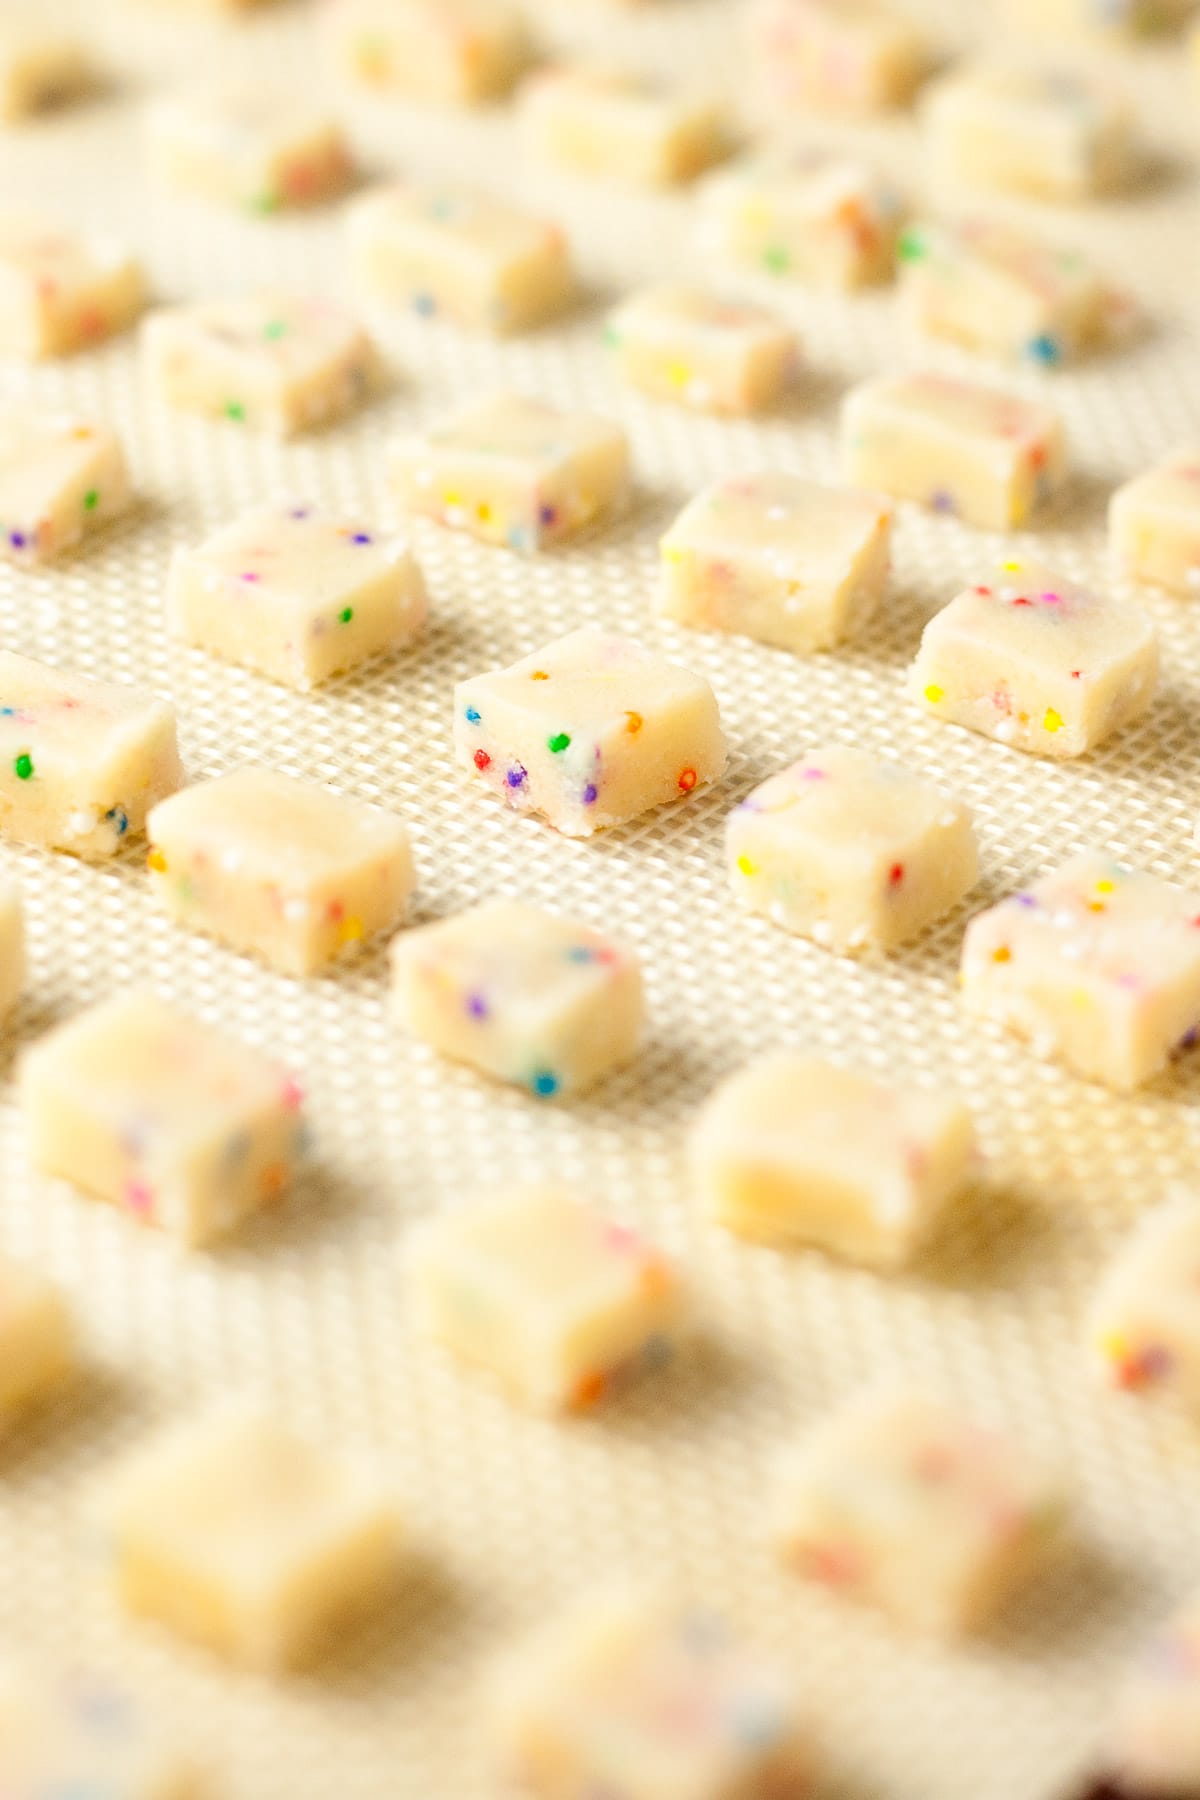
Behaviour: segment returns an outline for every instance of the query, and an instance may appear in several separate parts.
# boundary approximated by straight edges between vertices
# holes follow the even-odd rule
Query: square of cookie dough
[[[304,504],[260,507],[237,518],[198,545],[175,551],[167,579],[166,610],[170,630],[189,643],[303,691],[411,643],[423,628],[427,613],[426,587],[417,560],[404,540],[383,534],[341,514]]]
[[[19,406],[6,408],[0,422],[0,558],[27,566],[53,559],[129,508],[133,498],[123,447],[115,434],[106,427],[72,415],[38,413]]]
[[[105,239],[78,235],[39,215],[6,209],[0,213],[0,354],[32,361],[67,355],[93,346],[127,329],[141,312],[145,303],[145,282],[140,264],[123,250]]]
[[[405,1026],[440,1052],[544,1098],[583,1091],[637,1054],[644,1020],[642,976],[636,956],[606,934],[576,920],[518,901],[494,898],[432,924],[399,935],[391,949],[395,1012]]]
[[[502,1779],[510,1779],[534,1800],[607,1795],[634,1800],[800,1800],[809,1793],[814,1764],[809,1719],[793,1673],[737,1640],[720,1613],[655,1594],[609,1593],[577,1603],[501,1659],[487,1688],[487,1717]]]
[[[828,648],[854,637],[876,610],[886,588],[890,568],[892,508],[877,495],[826,486],[789,473],[771,471],[719,479],[695,497],[678,517],[660,544],[660,579],[655,607],[661,615],[698,628],[733,632],[801,654]]]
[[[75,1364],[75,1335],[69,1310],[58,1288],[34,1269],[0,1256],[0,1436],[17,1415],[55,1392],[69,1376]],[[0,1700],[0,1785],[4,1774],[4,1740],[2,1704]]]
[[[711,1217],[741,1237],[782,1246],[811,1245],[867,1266],[896,1268],[910,1261],[966,1187],[975,1169],[974,1133],[969,1112],[953,1095],[918,1086],[901,1086],[796,1053],[777,1053],[745,1068],[723,1082],[702,1107],[690,1134],[693,1179]]]
[[[284,974],[308,976],[331,962],[346,949],[400,923],[416,880],[408,832],[397,817],[379,808],[266,768],[246,768],[186,787],[157,805],[147,819],[150,888],[178,924],[211,934],[237,950],[253,954]]]
[[[142,331],[147,371],[158,398],[170,406],[286,437],[330,423],[352,412],[381,383],[381,362],[374,343],[352,314],[332,300],[279,292],[258,293],[179,306],[150,316]]]
[[[624,504],[630,485],[630,452],[624,428],[593,414],[567,411],[512,393],[494,395],[471,404],[439,426],[396,446],[391,463],[392,484],[404,510],[471,533],[484,541],[530,554],[547,548]]]
[[[1129,178],[1133,165],[1132,114],[1126,101],[1083,69],[968,62],[955,68],[930,90],[923,112],[928,160],[937,177],[1067,203],[1088,200],[1120,186]]]
[[[1038,1465],[1018,1442],[919,1392],[898,1389],[862,1395],[816,1426],[781,1472],[773,1507],[773,1531],[782,1559],[807,1579],[882,1609],[899,1625],[913,1631],[950,1638],[979,1628],[997,1613],[1014,1592],[1035,1578],[1062,1527],[1066,1505],[1058,1476]]]
[[[971,381],[928,373],[878,376],[853,389],[844,403],[841,428],[843,468],[847,480],[956,516],[985,530],[1003,531],[1023,526],[1037,506],[1055,496],[1067,479],[1067,445],[1060,417],[1048,404]]]
[[[719,778],[726,763],[726,745],[714,692],[706,680],[632,641],[584,626],[513,665],[459,683],[455,690],[454,736],[457,759],[518,812],[539,814],[566,836],[583,837],[627,821],[670,800],[688,796]]]
[[[921,331],[990,355],[1055,368],[1106,342],[1132,326],[1133,305],[1111,288],[1084,255],[1004,222],[980,217],[953,222],[924,221],[906,228],[899,238],[901,299],[909,322]]]
[[[402,1528],[393,1503],[369,1472],[301,1436],[271,1413],[240,1407],[223,1410],[165,1433],[134,1453],[103,1484],[93,1507],[107,1546],[118,1599],[130,1615],[153,1620],[233,1661],[270,1674],[309,1664],[339,1640],[346,1628],[393,1593],[401,1561]]]
[[[195,1761],[161,1729],[161,1710],[147,1694],[136,1694],[109,1672],[71,1666],[53,1672],[13,1667],[0,1671],[0,1792],[14,1800],[174,1800],[209,1800],[212,1791]]]
[[[504,335],[527,330],[562,312],[574,296],[575,284],[566,237],[559,226],[475,189],[452,183],[425,184],[396,180],[361,197],[348,212],[348,240],[352,271],[362,295],[383,307],[416,312],[420,317],[444,319],[462,327]]]
[[[148,114],[148,147],[156,176],[171,189],[260,214],[320,203],[344,191],[353,174],[353,157],[340,124],[317,99],[269,82],[227,79],[156,101]]]
[[[1180,449],[1118,489],[1111,498],[1109,512],[1110,547],[1120,572],[1131,579],[1157,585],[1180,595],[1200,595],[1200,447]]]
[[[1189,1196],[1164,1203],[1142,1217],[1118,1252],[1100,1284],[1089,1313],[1086,1335],[1089,1352],[1106,1380],[1127,1391],[1156,1391],[1176,1395],[1192,1413],[1200,1415],[1200,1203]]]
[[[602,68],[564,65],[540,70],[523,85],[519,103],[526,141],[535,155],[568,168],[630,184],[668,186],[688,182],[727,154],[731,143],[723,110],[717,101],[668,86],[651,77]]]
[[[531,44],[519,9],[507,0],[332,0],[326,19],[333,57],[344,73],[363,85],[420,101],[463,106],[478,105],[506,94],[529,61]]]
[[[1175,1050],[1191,1047],[1200,1028],[1200,893],[1183,890],[1149,873],[1125,868],[1097,852],[1085,852],[971,920],[964,940],[960,980],[966,1009],[1030,1041],[1036,1053],[1061,1060],[1075,1072],[1121,1090],[1131,1090],[1163,1071]]]
[[[892,277],[897,236],[905,205],[897,189],[863,161],[850,155],[809,147],[788,146],[760,152],[710,176],[700,194],[700,244],[715,257],[752,271],[829,289],[848,291]]]
[[[424,1329],[464,1360],[491,1372],[515,1400],[546,1412],[588,1409],[633,1378],[672,1359],[685,1326],[686,1302],[682,1281],[665,1255],[630,1228],[607,1219],[558,1186],[544,1183],[512,1187],[428,1221],[413,1243],[408,1275]]]
[[[126,1211],[139,1222],[163,1228],[191,1248],[207,1244],[280,1197],[290,1183],[305,1140],[300,1117],[301,1093],[294,1079],[266,1055],[148,993],[134,991],[112,997],[72,1017],[23,1051],[19,1068],[19,1094],[34,1166]]]
[[[23,912],[19,890],[7,880],[0,880],[0,1026],[4,1023],[15,1007],[23,989],[26,973],[25,937]]]
[[[707,412],[741,415],[762,411],[777,403],[798,370],[799,341],[793,329],[768,309],[755,304],[723,298],[697,288],[666,284],[645,289],[626,300],[611,316],[604,332],[621,378],[647,394]]]
[[[889,951],[916,936],[955,907],[978,879],[978,851],[969,808],[934,782],[854,747],[820,746],[753,790],[728,818],[725,858],[735,893],[749,907],[789,931],[843,954],[869,950]]]
[[[0,24],[0,121],[14,122],[77,98],[92,88],[96,77],[82,41],[49,25],[19,20],[15,6]]]
[[[1007,559],[989,573],[989,582],[968,587],[927,622],[909,678],[909,691],[927,713],[1029,753],[1059,759],[1080,756],[1147,712],[1152,703],[1158,677],[1159,653],[1156,629],[1142,608],[1067,580],[1023,559]]]
[[[903,12],[869,0],[752,0],[747,12],[748,48],[756,88],[773,111],[790,119],[809,110],[860,117],[907,104],[921,79],[929,61],[927,48],[915,25]]]
[[[178,751],[175,709],[168,703],[126,687],[63,671],[9,651],[0,650],[0,837],[96,859],[114,855],[126,837],[141,833],[149,807],[178,787],[183,777]]]
[[[1200,1593],[1194,1593],[1156,1628],[1131,1665],[1105,1715],[1105,1777],[1087,1792],[1083,1800],[1187,1800],[1200,1791]]]

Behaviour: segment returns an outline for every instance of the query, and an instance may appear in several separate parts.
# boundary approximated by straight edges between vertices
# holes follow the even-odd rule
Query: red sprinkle
[[[492,759],[486,751],[479,749],[474,754],[473,760],[475,765],[478,770],[482,771],[489,767]]]
[[[891,866],[889,873],[889,881],[892,886],[899,885],[903,879],[904,873],[904,868],[901,863],[897,863]]]
[[[688,793],[694,789],[698,779],[696,771],[689,766],[683,770],[678,779],[678,786],[683,792]]]

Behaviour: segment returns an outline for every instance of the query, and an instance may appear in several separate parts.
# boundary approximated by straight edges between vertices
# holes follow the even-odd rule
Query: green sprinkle
[[[927,246],[920,233],[913,231],[901,232],[897,245],[897,255],[901,262],[912,262],[920,260],[927,254]]]
[[[604,344],[612,349],[618,347],[621,341],[621,335],[614,325],[608,324],[604,328],[602,336]]]
[[[791,260],[789,252],[782,246],[774,245],[768,247],[764,253],[763,260],[766,268],[773,274],[783,274],[787,272],[790,266]]]
[[[264,327],[263,334],[267,340],[278,340],[285,335],[287,328],[286,323],[281,320],[272,320]]]
[[[347,606],[341,610],[338,616],[341,623],[346,624],[350,623],[353,617],[353,607]]]
[[[15,773],[20,780],[25,781],[32,777],[34,770],[33,760],[30,754],[26,752],[22,752],[15,758],[13,766]]]
[[[561,753],[570,745],[571,741],[569,734],[561,732],[547,739],[549,749],[553,753]]]
[[[84,511],[91,511],[95,510],[99,503],[99,492],[96,488],[86,491],[83,500]]]
[[[235,422],[244,422],[246,417],[244,404],[238,401],[230,401],[225,404],[224,412],[226,417]]]
[[[279,197],[270,193],[265,193],[251,199],[249,203],[249,211],[261,214],[270,214],[278,210],[280,203]]]

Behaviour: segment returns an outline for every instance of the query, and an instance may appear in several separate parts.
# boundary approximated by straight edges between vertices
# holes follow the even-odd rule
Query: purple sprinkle
[[[507,772],[506,780],[509,787],[515,789],[520,787],[524,784],[527,774],[526,770],[518,764]]]
[[[592,804],[596,801],[598,794],[598,788],[593,784],[589,783],[585,788],[583,792],[583,802],[588,805]]]
[[[18,530],[14,530],[10,532],[10,541],[13,547],[19,549],[26,547],[27,543],[27,538],[26,534]]]
[[[480,993],[472,993],[466,999],[466,1010],[471,1017],[477,1019],[483,1019],[487,1017],[490,1009],[485,998]]]
[[[1032,894],[1022,891],[1012,896],[1013,902],[1028,908],[1036,908],[1038,904],[1037,900]]]
[[[953,495],[947,490],[939,489],[932,494],[930,501],[931,508],[937,512],[952,514],[957,511],[956,503]]]
[[[543,526],[549,527],[553,526],[557,518],[557,510],[553,505],[545,504],[540,509],[540,521]]]
[[[352,542],[359,545],[364,545],[369,544],[373,541],[369,533],[363,532],[353,533]]]
[[[1180,1041],[1179,1048],[1185,1050],[1193,1048],[1200,1040],[1200,1023],[1190,1028]]]
[[[296,520],[302,520],[308,518],[311,510],[305,506],[295,508],[291,509],[290,516]]]

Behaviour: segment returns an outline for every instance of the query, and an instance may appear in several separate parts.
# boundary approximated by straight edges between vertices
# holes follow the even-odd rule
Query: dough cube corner
[[[730,140],[723,110],[715,100],[673,89],[652,78],[596,67],[562,65],[535,72],[523,86],[519,104],[527,142],[537,156],[582,172],[632,184],[666,186],[688,182],[728,153]]]
[[[1192,1593],[1156,1628],[1134,1658],[1106,1715],[1104,1752],[1105,1772],[1084,1800],[1181,1800],[1200,1789],[1200,1591]]]
[[[690,1144],[695,1181],[713,1219],[742,1236],[765,1243],[812,1245],[867,1266],[896,1267],[908,1262],[930,1236],[937,1223],[964,1191],[975,1172],[974,1132],[969,1112],[955,1097],[916,1086],[898,1086],[797,1053],[780,1052],[751,1065],[723,1082],[701,1109]]]
[[[328,10],[328,29],[333,57],[343,72],[360,85],[385,94],[444,105],[475,106],[506,94],[528,63],[531,54],[528,34],[520,12],[510,0],[333,0]]]
[[[1161,1204],[1141,1219],[1117,1254],[1101,1282],[1090,1310],[1087,1328],[1087,1345],[1100,1372],[1110,1384],[1131,1392],[1159,1392],[1177,1395],[1190,1412],[1200,1415],[1200,1203],[1188,1195]]]
[[[55,1392],[69,1377],[76,1363],[75,1335],[70,1312],[58,1288],[32,1268],[0,1256],[0,1435],[24,1411]],[[0,1779],[3,1775],[3,1753],[0,1747]]]
[[[430,1221],[413,1246],[410,1277],[425,1330],[461,1358],[490,1372],[514,1398],[536,1409],[550,1412],[587,1410],[632,1379],[670,1361],[685,1330],[687,1307],[683,1283],[669,1259],[632,1229],[604,1218],[560,1187],[545,1183],[507,1189]]]
[[[81,40],[50,25],[21,19],[15,6],[0,25],[0,121],[15,122],[73,100],[92,88],[95,79],[92,65]]]
[[[19,1000],[26,978],[26,958],[23,907],[18,889],[7,880],[0,880],[0,1028],[4,1025]]]
[[[858,118],[908,103],[930,62],[928,49],[915,26],[902,10],[871,0],[751,0],[747,10],[748,46],[754,85],[769,109],[779,118],[790,121],[810,110]]]
[[[118,437],[108,428],[76,416],[36,412],[18,406],[7,409],[0,427],[0,557],[28,567],[53,559],[129,508],[133,495],[124,453]]]
[[[127,329],[142,310],[146,296],[141,266],[121,248],[99,238],[78,236],[39,216],[6,210],[0,214],[0,353],[31,360],[62,356],[85,349]]]
[[[1150,873],[1125,868],[1097,852],[1085,852],[974,918],[965,933],[960,976],[962,997],[968,1010],[1030,1041],[1036,1053],[1061,1060],[1077,1073],[1120,1090],[1131,1090],[1162,1072],[1175,1052],[1191,1047],[1200,1032],[1200,893],[1185,891]]]
[[[777,403],[798,370],[798,341],[792,328],[760,305],[725,299],[693,287],[660,285],[631,296],[611,315],[605,335],[622,379],[655,398],[673,401],[697,410],[737,416],[762,411]]]
[[[455,747],[460,766],[472,771],[515,811],[539,814],[565,835],[583,837],[625,822],[669,800],[687,797],[718,779],[726,763],[726,747],[715,696],[706,680],[634,642],[585,626],[510,667],[460,682],[455,691]]]
[[[704,248],[725,262],[780,279],[845,291],[890,279],[905,202],[893,184],[855,156],[808,147],[783,147],[757,152],[708,177],[700,194],[700,237]]]
[[[1063,1528],[1065,1501],[1058,1474],[1038,1465],[1019,1443],[922,1394],[897,1388],[861,1396],[817,1426],[781,1473],[774,1499],[773,1532],[783,1560],[810,1581],[882,1609],[902,1628],[950,1638],[980,1628],[1019,1588],[1034,1580]]]
[[[152,1698],[127,1686],[109,1668],[72,1663],[60,1667],[6,1666],[0,1674],[0,1788],[10,1800],[45,1800],[48,1796],[91,1795],[104,1800],[211,1800],[207,1771],[162,1728],[159,1709]]]
[[[281,87],[238,79],[211,84],[161,100],[152,107],[148,119],[149,148],[157,174],[168,188],[263,215],[320,203],[342,192],[351,180],[354,161],[340,125],[319,103]]]
[[[522,902],[494,898],[436,923],[398,935],[392,949],[393,991],[398,1016],[410,1030],[444,1054],[545,1098],[582,1091],[637,1055],[644,1014],[642,977],[635,955],[606,934],[577,921]]]
[[[285,1194],[302,1150],[301,1091],[293,1078],[260,1052],[147,993],[129,992],[92,1006],[26,1048],[19,1066],[19,1096],[34,1165],[195,1247],[209,1243]]]
[[[1200,595],[1200,447],[1180,449],[1119,488],[1111,498],[1109,514],[1110,543],[1118,569],[1131,580],[1158,585],[1180,595]]]
[[[1133,162],[1132,115],[1127,101],[1087,70],[988,62],[958,66],[933,86],[925,102],[926,145],[930,162],[939,177],[1066,203],[1087,200],[1125,183]]]

